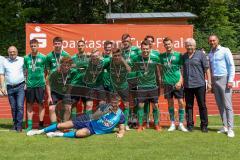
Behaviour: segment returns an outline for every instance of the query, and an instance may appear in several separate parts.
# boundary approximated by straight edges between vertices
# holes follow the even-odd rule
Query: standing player
[[[46,62],[47,76],[57,69],[59,67],[61,59],[64,57],[69,57],[69,54],[62,49],[63,41],[62,37],[55,37],[53,40],[53,42],[54,50],[47,54],[46,58]],[[51,116],[53,115],[57,115],[55,114],[57,113],[52,113],[53,110],[55,112],[55,106],[54,109],[49,112],[50,116],[50,119],[52,119]],[[48,97],[50,96],[48,93]],[[46,86],[48,85],[47,83]],[[54,117],[53,119],[55,119]]]
[[[57,137],[76,138],[82,138],[90,136],[95,134],[98,135],[104,134],[111,133],[118,124],[119,124],[119,130],[117,134],[119,138],[123,137],[125,132],[124,127],[124,123],[125,119],[123,114],[121,110],[118,106],[119,99],[117,98],[116,98],[111,100],[111,104],[102,104],[100,105],[95,113],[90,115],[85,114],[81,115],[75,119],[62,123],[50,125],[50,126],[45,128],[41,130],[34,131],[34,130],[28,132],[27,135],[30,136],[46,133],[48,137]],[[76,130],[64,133],[60,132],[54,132],[58,130],[70,129],[72,128]]]
[[[120,96],[122,101],[123,101],[124,105],[125,126],[125,130],[130,130],[129,125],[128,127],[129,111],[129,89],[127,79],[128,74],[131,70],[130,66],[127,63],[121,55],[121,53],[119,49],[114,49],[113,52],[113,56],[110,62],[110,75],[111,83],[113,87],[114,92],[115,92]]]
[[[63,120],[66,121],[70,119],[71,107],[72,103],[71,90],[72,89],[71,85],[73,80],[78,76],[77,72],[79,71],[72,69],[70,69],[72,65],[72,61],[70,57],[63,57],[60,62],[60,65],[58,69],[52,72],[47,80],[47,84],[46,89],[47,89],[48,97],[49,110],[50,118],[52,124],[56,124],[57,122],[56,111],[57,102],[62,101],[63,106],[65,110]]]
[[[160,54],[159,51],[158,51],[153,48],[154,42],[154,37],[151,35],[146,35],[144,39],[145,41],[148,40],[150,45],[150,53],[153,54],[158,55]],[[150,105],[149,103],[145,103],[144,107],[146,116],[145,115],[146,119],[146,127],[149,128],[149,122],[150,118],[149,120]],[[157,66],[157,74],[158,74],[160,73],[159,68],[159,66]],[[158,78],[157,80],[159,88],[160,87],[159,82],[160,82]],[[160,78],[160,75],[156,76],[159,78]]]
[[[177,128],[175,126],[174,107],[174,103],[173,96],[178,99],[179,109],[179,125],[178,129],[181,131],[187,132],[188,131],[184,126],[183,124],[184,120],[184,109],[185,105],[183,101],[183,96],[182,78],[180,68],[182,64],[183,63],[181,54],[178,52],[174,51],[173,47],[173,43],[171,39],[167,37],[162,41],[166,50],[167,51],[161,54],[160,55],[160,60],[162,72],[163,81],[164,85],[164,97],[167,99],[168,103],[168,108],[170,116],[171,124],[170,129],[169,127],[168,131],[173,131]]]
[[[27,131],[32,130],[33,104],[36,101],[38,103],[39,109],[39,128],[43,128],[45,110],[43,102],[44,102],[45,86],[45,67],[46,57],[42,54],[38,52],[38,41],[35,39],[31,39],[33,40],[30,40],[31,53],[25,56],[24,59],[24,66],[26,77],[26,88],[27,86],[26,92],[27,112],[27,116],[28,120],[27,122],[28,126]]]
[[[131,64],[132,57],[141,53],[141,51],[137,46],[133,46],[132,44],[132,40],[131,36],[127,33],[124,33],[121,38],[122,42],[121,51],[122,56],[127,63],[132,66],[132,62]],[[132,90],[136,90],[136,73],[133,71],[131,71],[128,75],[129,89]],[[133,122],[133,120],[134,116],[133,116],[137,108],[136,104],[131,97],[132,97],[131,93],[129,96],[130,96],[129,102],[131,107],[131,113],[132,113],[130,118],[131,118]]]
[[[136,55],[132,60],[134,64],[134,65],[133,69],[138,72],[137,73],[138,80],[137,91],[138,97],[137,95],[138,107],[138,121],[139,125],[138,127],[138,131],[142,131],[143,129],[143,125],[144,107],[144,103],[153,103],[153,109],[154,125],[154,129],[158,131],[162,130],[159,126],[159,118],[158,97],[158,90],[156,78],[157,78],[156,72],[157,66],[159,62],[159,56],[154,54],[150,52],[150,45],[149,41],[143,41],[141,44],[141,48],[142,52],[141,55]]]
[[[122,48],[121,50],[123,58],[128,62],[132,59],[130,58],[136,54],[140,54],[141,52],[141,50],[137,47],[136,46],[132,46],[132,42],[131,37],[130,35],[126,33],[127,34],[123,34],[122,37]]]
[[[78,76],[79,78],[75,80],[72,84],[72,85],[79,86],[85,86],[85,83],[83,82],[83,78],[86,72],[89,62],[90,57],[89,56],[85,51],[85,41],[83,40],[79,40],[77,44],[78,46],[78,53],[77,53],[73,56],[72,57],[73,63],[73,67],[77,69],[78,71]],[[73,96],[75,103],[74,101],[74,106],[76,106],[76,105],[80,98],[81,98],[84,109],[85,114],[86,112],[86,97],[85,97],[82,95],[75,95],[77,96]]]
[[[63,39],[60,37],[55,37],[53,40],[53,42],[54,50],[47,54],[46,61],[46,67],[49,73],[50,73],[56,69],[60,64],[61,58],[63,57],[67,57],[70,55],[62,49]]]
[[[110,79],[110,73],[109,68],[105,69],[104,68],[103,81],[103,85],[105,90],[108,91],[112,91],[112,89]],[[104,53],[103,51],[102,55],[104,59],[108,59],[112,57],[112,55],[113,43],[110,41],[105,41],[104,44]]]
[[[103,85],[103,81],[104,69],[106,69],[108,68],[110,59],[108,58],[102,59],[100,51],[97,49],[93,49],[91,53],[90,60],[84,76],[83,80],[86,86],[89,90],[89,94],[88,97],[86,104],[86,114],[92,114],[93,104],[93,100],[96,99],[100,99],[103,101],[105,101],[107,97],[106,96]],[[97,95],[94,94],[96,93]]]

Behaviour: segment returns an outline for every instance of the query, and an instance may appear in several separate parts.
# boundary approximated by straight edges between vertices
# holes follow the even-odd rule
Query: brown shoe
[[[137,132],[142,132],[143,130],[143,126],[141,126],[139,125],[137,129]]]
[[[162,129],[159,125],[155,125],[154,127],[154,131],[155,130],[159,132],[163,130]]]

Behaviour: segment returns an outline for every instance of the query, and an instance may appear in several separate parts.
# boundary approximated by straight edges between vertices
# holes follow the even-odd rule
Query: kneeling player
[[[63,123],[55,124],[49,126],[41,130],[32,130],[28,132],[27,133],[28,136],[38,135],[39,134],[46,133],[48,137],[58,137],[79,138],[83,138],[94,134],[101,135],[99,134],[104,134],[112,132],[116,125],[119,124],[119,130],[117,134],[117,137],[123,137],[125,131],[124,128],[124,124],[125,120],[124,115],[118,105],[119,99],[115,98],[111,100],[111,104],[102,104],[100,105],[95,113],[91,115],[85,114],[82,115],[73,120],[68,121]],[[76,130],[64,133],[60,132],[54,132],[58,130],[70,129],[73,128]]]

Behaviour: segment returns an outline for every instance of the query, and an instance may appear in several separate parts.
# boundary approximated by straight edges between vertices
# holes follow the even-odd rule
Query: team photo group
[[[154,49],[154,36],[146,35],[139,47],[132,45],[132,36],[126,33],[122,35],[119,48],[113,41],[105,41],[103,52],[96,48],[92,49],[90,53],[85,51],[86,45],[84,40],[78,40],[76,53],[68,53],[63,50],[63,37],[53,37],[53,50],[49,53],[39,53],[39,43],[37,39],[30,40],[31,53],[23,57],[18,56],[18,49],[12,45],[8,49],[8,58],[1,57],[0,70],[0,92],[8,97],[13,119],[13,131],[23,132],[24,102],[26,102],[27,126],[25,130],[27,135],[31,136],[45,133],[49,137],[58,137],[81,138],[96,134],[97,135],[109,133],[116,131],[116,137],[123,137],[127,130],[135,130],[139,133],[150,127],[159,132],[163,130],[160,125],[161,107],[158,96],[164,96],[168,106],[169,117],[171,124],[166,130],[170,132],[177,130],[188,133],[194,131],[194,100],[196,99],[200,116],[200,128],[203,133],[208,133],[208,113],[206,103],[206,93],[213,91],[222,121],[222,127],[216,133],[223,133],[230,137],[234,137],[234,116],[232,104],[232,91],[235,69],[232,53],[228,48],[221,46],[217,35],[210,35],[208,39],[210,51],[207,55],[203,49],[198,50],[196,42],[193,38],[187,38],[184,43],[185,53],[181,53],[174,49],[173,40],[169,37],[163,38],[164,53]],[[33,119],[35,103],[37,102],[39,118],[39,130],[33,129]],[[50,125],[46,127],[44,120],[46,106],[49,111]],[[84,110],[73,117],[72,110],[80,104]],[[132,125],[133,115],[136,115],[136,126]],[[174,102],[178,103],[177,113]]]

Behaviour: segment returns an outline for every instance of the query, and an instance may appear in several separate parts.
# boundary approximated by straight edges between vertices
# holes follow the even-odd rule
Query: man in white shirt
[[[24,78],[24,74],[23,69],[24,61],[22,57],[18,57],[18,51],[16,47],[11,45],[8,49],[8,53],[9,57],[5,59],[0,67],[0,79],[1,83],[0,88],[4,95],[8,93],[8,97],[12,112],[13,122],[14,124],[12,130],[16,130],[17,132],[21,132],[22,130],[22,126],[24,111],[24,95],[25,97],[24,89],[25,83]],[[7,93],[5,88],[3,86],[5,81],[6,84],[7,91]]]
[[[3,62],[5,58],[2,56],[0,56],[0,69],[2,66]],[[4,96],[4,93],[2,92],[2,88],[5,86],[0,86],[0,96]]]

